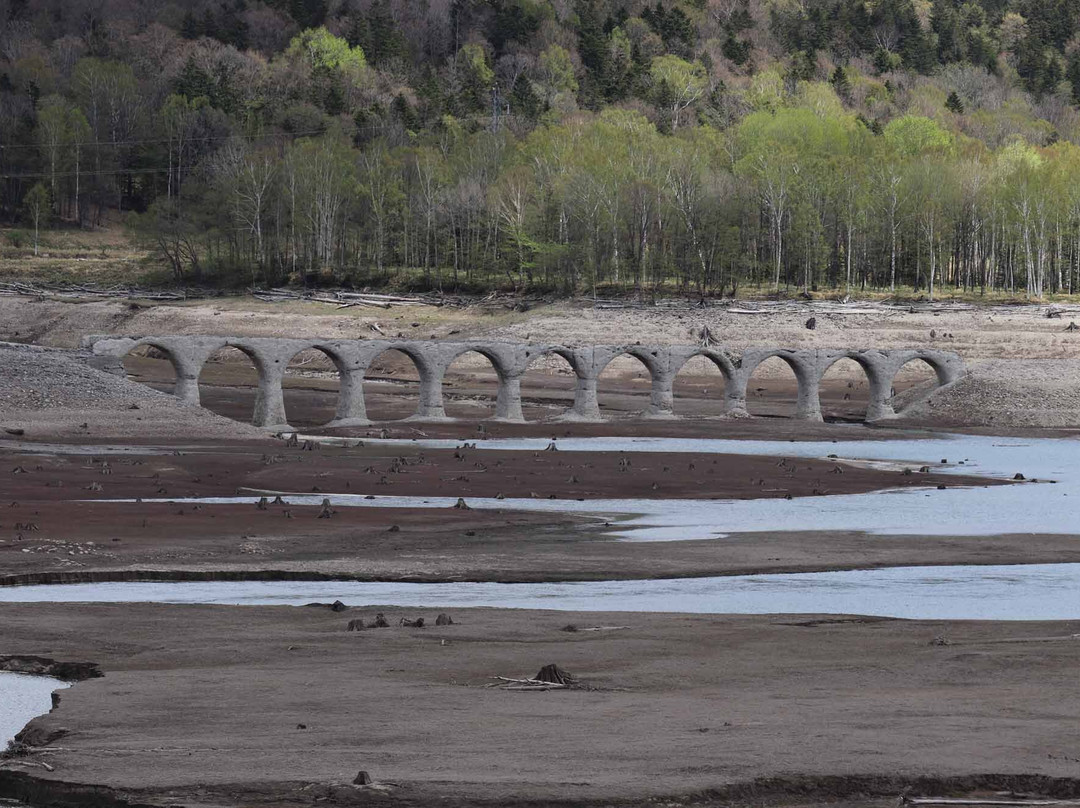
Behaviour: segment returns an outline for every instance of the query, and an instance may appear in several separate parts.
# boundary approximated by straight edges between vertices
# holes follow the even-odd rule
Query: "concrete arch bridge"
[[[643,365],[651,377],[651,396],[645,417],[673,419],[673,386],[676,375],[689,360],[701,356],[712,362],[724,377],[723,415],[746,416],[747,385],[756,367],[776,356],[789,365],[798,383],[796,418],[813,421],[822,420],[818,388],[824,375],[834,363],[847,358],[859,364],[869,381],[868,422],[897,417],[891,400],[894,377],[906,363],[920,359],[934,369],[939,386],[954,382],[967,372],[963,360],[955,353],[929,349],[891,350],[791,350],[776,348],[754,348],[738,351],[687,345],[598,345],[585,347],[488,341],[336,340],[210,336],[155,336],[139,337],[93,336],[83,339],[83,347],[91,350],[95,367],[123,374],[122,360],[131,350],[151,346],[169,359],[176,372],[175,394],[188,403],[199,405],[199,374],[210,357],[221,348],[234,347],[249,356],[259,376],[253,424],[276,429],[287,425],[282,383],[289,361],[302,351],[319,350],[333,362],[341,378],[337,414],[329,426],[369,425],[362,382],[369,365],[384,352],[394,350],[406,355],[416,366],[420,381],[419,405],[411,420],[448,420],[442,399],[444,375],[453,362],[466,353],[477,353],[489,360],[499,379],[494,419],[522,423],[521,381],[529,366],[542,357],[558,355],[567,361],[576,378],[573,404],[563,420],[603,421],[597,398],[597,378],[616,357],[631,356]]]

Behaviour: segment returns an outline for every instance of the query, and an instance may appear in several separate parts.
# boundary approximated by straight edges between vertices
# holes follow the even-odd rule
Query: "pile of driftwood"
[[[209,296],[215,293],[204,290],[149,290],[120,285],[105,287],[75,284],[41,284],[21,282],[0,282],[0,296],[67,297],[84,298],[88,297],[103,298],[138,299],[168,301],[176,301]]]
[[[443,304],[440,299],[427,296],[403,296],[336,290],[297,290],[280,288],[265,290],[251,290],[252,296],[264,302],[307,301],[334,304],[340,309],[358,306],[365,306],[388,309],[395,305],[419,305],[438,306]]]
[[[553,664],[547,664],[532,678],[513,678],[498,676],[492,677],[495,681],[487,686],[504,690],[534,692],[553,690],[570,689],[580,684],[577,679],[557,665]]]
[[[275,288],[266,290],[252,289],[250,293],[254,297],[265,302],[304,301],[332,304],[340,308],[364,306],[388,309],[394,306],[416,305],[423,306],[464,308],[473,307],[526,311],[538,303],[553,302],[555,297],[526,298],[512,293],[493,292],[483,297],[437,293],[406,295],[381,294],[372,292],[334,289],[301,290],[282,288]]]
[[[589,299],[595,309],[668,310],[684,310],[717,309],[725,313],[741,315],[763,315],[780,313],[803,314],[811,312],[817,314],[831,314],[900,315],[914,313],[948,313],[978,311],[986,313],[1013,313],[1025,307],[1042,316],[1053,318],[1080,311],[1080,306],[1056,304],[1048,308],[1039,304],[1020,301],[1013,303],[1001,303],[989,306],[973,303],[888,300],[853,300],[846,297],[838,300],[812,300],[804,298],[781,300],[694,299]]]

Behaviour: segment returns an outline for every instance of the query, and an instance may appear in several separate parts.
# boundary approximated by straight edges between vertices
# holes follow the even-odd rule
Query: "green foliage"
[[[323,0],[217,1],[161,18],[153,29],[120,5],[73,50],[46,17],[19,18],[24,46],[0,56],[0,135],[6,162],[0,185],[0,216],[29,223],[25,192],[40,178],[50,203],[40,219],[95,225],[134,209],[131,227],[173,275],[248,284],[306,277],[381,283],[398,277],[431,287],[500,285],[571,289],[672,284],[701,292],[755,284],[892,286],[894,281],[937,293],[941,282],[1016,288],[1033,294],[1080,285],[1080,174],[1075,143],[1079,143],[1080,55],[1080,8],[1063,0],[815,0],[811,2],[728,0],[573,0],[453,0],[446,6],[390,0],[330,4]]]
[[[324,27],[305,30],[292,39],[286,51],[286,57],[304,62],[314,71],[357,73],[365,67],[366,61],[363,49],[357,46],[350,46],[347,40],[333,35]]]
[[[476,112],[489,109],[489,94],[494,82],[494,72],[488,63],[486,54],[479,45],[470,43],[464,46],[459,50],[455,59],[456,84],[457,84],[456,100],[458,108],[462,113]]]
[[[543,91],[545,104],[551,105],[560,93],[573,93],[577,91],[578,86],[573,63],[569,52],[557,44],[553,44],[540,54],[539,63],[539,78]]]
[[[917,116],[904,116],[891,121],[884,129],[884,138],[896,153],[903,157],[908,158],[923,154],[934,154],[947,151],[953,144],[954,138],[936,122],[928,118]]]

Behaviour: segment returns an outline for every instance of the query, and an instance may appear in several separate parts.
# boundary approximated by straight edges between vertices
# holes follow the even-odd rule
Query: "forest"
[[[1036,298],[1075,292],[1080,282],[1080,4],[1064,0],[191,0],[0,0],[0,215],[6,238],[35,253],[54,231],[118,227],[179,283],[232,287],[304,284],[475,291],[497,288],[579,294],[622,292],[732,296],[749,289],[782,292],[998,293]]]

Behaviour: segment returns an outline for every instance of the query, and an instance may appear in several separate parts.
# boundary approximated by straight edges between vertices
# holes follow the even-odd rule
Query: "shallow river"
[[[384,582],[252,582],[114,583],[28,586],[0,588],[0,602],[144,602],[294,605],[339,599],[353,606],[370,605],[436,608],[493,607],[574,611],[642,611],[723,614],[856,614],[918,619],[1053,620],[1080,619],[1080,564],[915,567],[818,573],[752,575],[686,579],[520,584],[476,583],[419,584]]]

